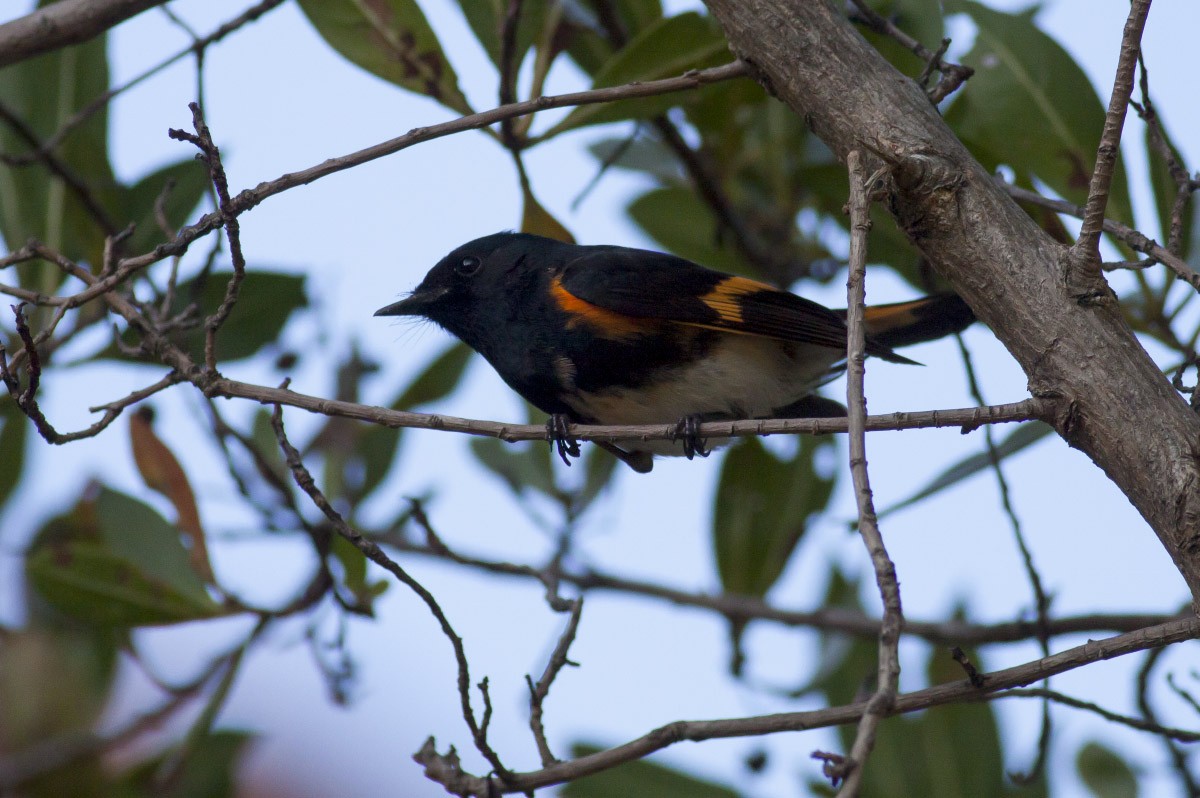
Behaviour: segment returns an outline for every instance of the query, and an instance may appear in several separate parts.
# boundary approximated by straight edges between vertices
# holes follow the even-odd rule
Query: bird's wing
[[[819,304],[761,282],[704,268],[684,259],[665,254],[619,247],[589,247],[586,253],[566,263],[554,277],[551,289],[560,308],[589,318],[594,324],[615,323],[624,318],[664,321],[841,349],[845,349],[847,332],[843,317]],[[909,362],[885,347],[869,341],[867,353],[902,362]]]

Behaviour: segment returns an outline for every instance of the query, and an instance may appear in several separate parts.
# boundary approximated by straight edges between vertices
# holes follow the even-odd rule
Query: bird
[[[641,474],[652,470],[654,455],[707,456],[709,444],[697,435],[700,422],[719,420],[843,416],[845,407],[814,392],[845,369],[848,332],[844,313],[757,280],[713,270],[671,254],[614,245],[577,245],[527,233],[499,232],[462,244],[439,261],[407,297],[377,310],[374,316],[416,316],[434,322],[482,355],[513,390],[550,416],[547,435],[566,464],[581,451],[568,433],[570,423],[615,425],[676,424],[675,440],[595,442]],[[975,320],[969,306],[955,294],[945,293],[865,309],[866,354],[894,363],[917,364],[892,349],[959,332]]]

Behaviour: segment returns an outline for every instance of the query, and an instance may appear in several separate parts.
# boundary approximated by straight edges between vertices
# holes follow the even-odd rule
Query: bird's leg
[[[578,458],[581,454],[580,446],[576,440],[569,435],[570,419],[564,414],[551,414],[546,424],[546,438],[556,449],[557,453],[567,466],[571,465],[570,457]]]
[[[710,453],[706,440],[699,437],[699,427],[702,422],[700,415],[688,415],[679,420],[671,441],[681,440],[683,444],[684,454],[690,461],[696,456],[707,457]]]

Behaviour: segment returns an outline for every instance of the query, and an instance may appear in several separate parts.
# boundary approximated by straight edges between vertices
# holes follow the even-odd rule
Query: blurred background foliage
[[[321,563],[309,584],[285,607],[250,607],[221,588],[206,561],[188,459],[158,439],[149,413],[130,425],[131,442],[145,483],[168,499],[176,520],[98,481],[47,523],[25,553],[27,623],[0,631],[0,752],[19,795],[223,797],[234,793],[232,773],[248,737],[211,726],[243,653],[272,619],[325,603],[365,618],[388,583],[378,579],[358,552],[317,522],[291,483],[264,410],[240,430],[212,402],[200,423],[220,444],[244,500],[255,509],[263,534],[300,531],[311,537]],[[528,116],[480,132],[501,142],[521,176],[524,229],[561,238],[571,235],[538,201],[523,168],[523,154],[573,130],[604,125],[590,146],[598,181],[609,169],[640,173],[649,187],[628,202],[628,216],[659,247],[704,264],[790,287],[841,277],[846,171],[798,117],[747,79],[678,94],[575,108],[549,124]],[[11,251],[32,237],[99,272],[107,237],[134,223],[120,253],[141,254],[164,242],[213,204],[205,168],[189,157],[130,182],[119,181],[105,156],[112,133],[103,96],[110,87],[105,36],[0,70],[0,101],[12,117],[0,121],[0,153],[16,157],[50,143],[49,156],[0,161],[0,233]],[[1079,65],[1025,13],[1005,14],[967,0],[877,0],[872,6],[933,50],[946,34],[943,11],[975,27],[974,44],[961,60],[977,70],[965,88],[943,103],[943,116],[984,165],[1019,185],[1083,204],[1105,106]],[[502,42],[508,2],[458,0],[459,9],[493,64],[501,100],[539,96],[555,61],[567,58],[596,88],[668,77],[730,61],[721,30],[700,11],[665,14],[659,0],[524,3],[511,49]],[[841,469],[830,467],[828,439],[802,437],[788,449],[745,438],[727,449],[713,502],[712,552],[724,591],[765,597],[828,502]],[[117,768],[101,765],[108,746],[94,729],[109,698],[118,660],[135,627],[189,623],[248,611],[262,619],[252,635],[213,661],[191,684],[169,686],[170,704],[197,697],[207,708],[171,746]],[[883,724],[863,794],[874,796],[1035,796],[1048,794],[1043,774],[1021,784],[1005,778],[998,725],[990,704],[977,702],[898,718]],[[416,0],[296,0],[317,32],[343,57],[402,91],[424,94],[457,115],[474,111],[458,84],[452,49],[439,41]],[[593,446],[571,471],[557,467],[549,446],[476,438],[470,448],[482,469],[506,487],[531,519],[565,540],[611,479],[615,460]],[[321,487],[350,523],[382,541],[420,540],[416,500],[384,524],[367,524],[357,511],[381,488],[405,441],[404,431],[327,418],[302,447],[307,460],[321,463]],[[284,325],[311,310],[303,274],[251,262],[237,307],[218,340],[221,367],[265,353],[285,372],[301,355],[278,347]],[[218,305],[231,274],[220,266],[223,246],[217,237],[200,269],[171,274],[169,282],[140,277],[130,290],[176,324],[175,342],[198,357],[204,343],[200,321]],[[1122,300],[1132,327],[1184,359],[1194,348],[1198,330],[1180,328],[1194,297],[1162,269],[1135,271],[1136,291]],[[568,785],[566,796],[733,796],[739,793],[650,762],[637,762]],[[875,669],[875,641],[822,632],[820,676],[793,694],[835,705],[861,697]],[[936,277],[886,214],[876,209],[869,250],[876,269],[889,269],[922,293],[939,287]],[[400,410],[430,409],[457,389],[472,355],[455,343],[387,404]],[[0,402],[0,503],[15,496],[29,448],[44,445],[7,395]],[[1078,751],[1078,772],[1095,796],[1137,796],[1136,763],[1095,743]],[[1128,176],[1118,163],[1109,216],[1132,225],[1129,180],[1151,181],[1161,230],[1167,230],[1176,190],[1159,151],[1146,139],[1151,175]],[[109,319],[94,302],[74,312],[41,352],[47,367],[56,368],[55,348]],[[341,353],[336,398],[354,401],[375,367],[353,351]],[[134,330],[123,329],[82,360],[109,358],[148,370]],[[920,502],[990,467],[990,457],[980,455],[955,464],[904,504]],[[20,287],[47,294],[61,290],[64,276],[55,265],[36,261],[16,268]],[[916,76],[926,65],[891,40],[863,28],[864,34],[904,74]],[[1045,437],[1050,428],[1031,423],[1010,434],[996,449],[1001,459]],[[960,679],[959,668],[930,646],[924,684]],[[860,610],[857,585],[835,575],[825,605]],[[1070,236],[1057,216],[1031,207],[1034,218],[1059,239]],[[1184,254],[1200,267],[1191,214],[1182,229]],[[22,762],[45,763],[46,750],[62,756],[62,764],[23,774]],[[732,625],[732,676],[740,672],[739,627]],[[50,318],[44,307],[29,314],[35,331]],[[21,346],[6,324],[4,344],[11,353]],[[826,782],[812,781],[811,794],[834,794]],[[854,730],[841,729],[848,749]]]

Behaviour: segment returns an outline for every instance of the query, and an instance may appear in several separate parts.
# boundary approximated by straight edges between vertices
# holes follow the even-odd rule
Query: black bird
[[[652,454],[708,454],[695,431],[701,421],[755,418],[827,417],[845,414],[844,406],[812,392],[844,369],[847,333],[844,313],[754,280],[714,271],[673,255],[617,246],[579,246],[529,234],[503,232],[463,244],[441,260],[407,298],[376,311],[375,316],[421,316],[434,321],[483,355],[512,389],[552,417],[547,431],[564,460],[580,451],[565,435],[566,422],[620,425],[678,423],[678,441],[630,441],[599,444],[641,473],[652,469]],[[975,317],[956,294],[940,294],[908,302],[866,308],[867,354],[898,363],[914,363],[891,348],[934,339],[964,329]]]

